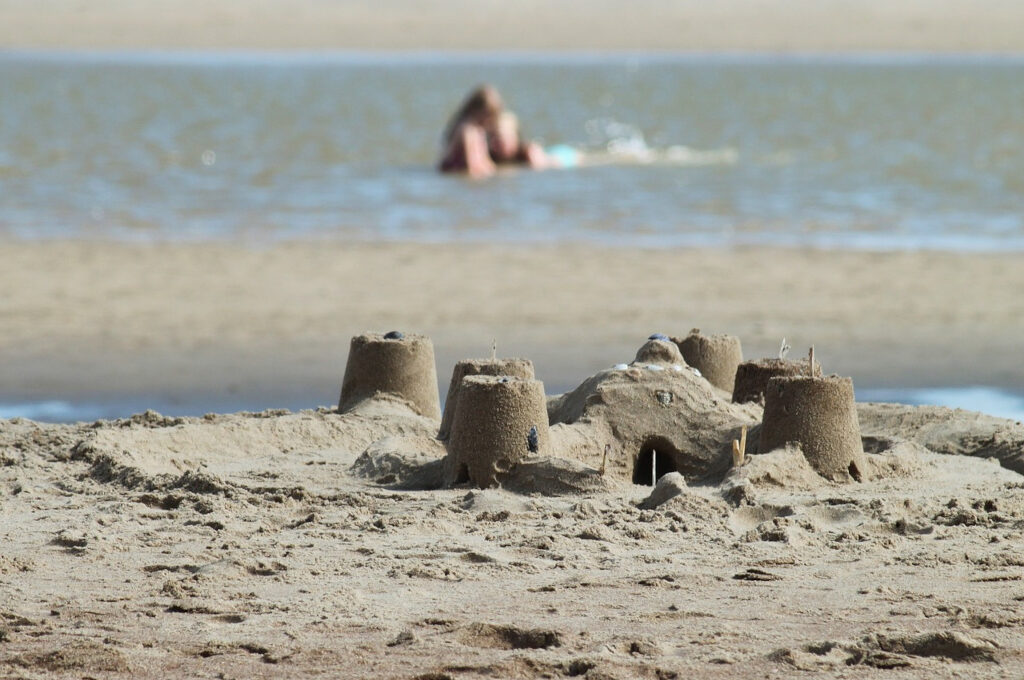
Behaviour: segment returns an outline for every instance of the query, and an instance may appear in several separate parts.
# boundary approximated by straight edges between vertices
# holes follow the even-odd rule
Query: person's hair
[[[465,122],[480,122],[497,115],[503,110],[503,101],[497,89],[489,85],[482,85],[470,92],[457,110],[448,121],[444,131],[442,141],[444,145],[449,144],[457,129]]]

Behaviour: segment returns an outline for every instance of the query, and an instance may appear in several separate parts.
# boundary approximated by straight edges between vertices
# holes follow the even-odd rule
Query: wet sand
[[[396,0],[383,5],[365,0],[343,2],[259,0],[247,2],[232,0],[140,3],[129,0],[106,0],[86,4],[70,0],[51,0],[30,3],[17,0],[0,0],[0,47],[48,49],[442,49],[550,49],[797,52],[882,51],[1018,53],[1024,50],[1024,8],[1019,3],[996,0],[902,0],[896,3],[879,0],[772,0],[757,3],[738,0],[708,3],[691,0],[669,3],[647,0],[625,4],[602,0],[575,0],[515,2],[451,0],[426,6],[407,0]]]
[[[4,367],[0,398],[8,402],[44,399],[84,400],[129,395],[161,395],[169,400],[229,400],[238,395],[257,395],[265,406],[336,404],[350,337],[363,331],[397,329],[427,334],[433,339],[442,384],[458,358],[488,356],[495,338],[501,355],[531,357],[550,393],[567,389],[595,371],[632,358],[638,342],[653,332],[681,335],[694,328],[740,336],[746,358],[775,355],[784,336],[800,356],[813,343],[826,371],[850,375],[858,387],[988,385],[1019,390],[1024,384],[1019,348],[1024,331],[1024,273],[1015,254],[992,254],[823,252],[779,249],[649,250],[567,245],[552,246],[293,244],[247,248],[224,244],[131,245],[73,241],[41,243],[7,241],[0,286],[17,294],[0,297],[0,360]]]

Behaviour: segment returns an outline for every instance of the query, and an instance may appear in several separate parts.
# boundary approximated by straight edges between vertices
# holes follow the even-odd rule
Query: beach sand
[[[809,52],[884,51],[1018,53],[1024,50],[1024,6],[1011,0],[764,0],[724,0],[712,3],[696,0],[616,2],[609,0],[527,0],[519,3],[491,0],[447,0],[427,5],[409,0],[326,2],[322,0],[193,0],[137,2],[133,0],[100,0],[88,3],[71,0],[0,0],[0,48],[45,49],[363,49],[377,50],[456,49],[481,50],[538,49]]]
[[[740,336],[745,358],[775,356],[784,336],[799,357],[813,344],[826,372],[852,376],[856,386],[896,387],[983,385],[1020,389],[1024,380],[1019,354],[1024,328],[1024,272],[1014,254],[883,253],[744,248],[715,250],[602,248],[582,245],[520,246],[314,243],[248,247],[226,244],[153,244],[6,241],[0,288],[17,293],[0,297],[0,361],[5,365],[0,400],[85,400],[130,396],[144,409],[154,395],[181,402],[203,396],[228,403],[242,395],[262,407],[336,405],[351,336],[367,331],[421,332],[433,339],[442,391],[458,359],[488,356],[494,339],[500,355],[531,358],[549,393],[564,391],[595,371],[631,359],[639,343],[652,332],[683,336],[692,328]]]
[[[683,336],[692,327],[741,336],[747,358],[774,353],[784,335],[800,354],[812,342],[826,371],[852,375],[855,382],[1022,384],[1015,348],[1024,326],[1017,256],[742,249],[652,250],[579,246],[284,244],[268,246],[7,241],[0,287],[18,294],[1,297],[3,388],[13,394],[91,398],[110,393],[301,392],[313,403],[336,404],[350,336],[363,331],[400,329],[432,336],[443,391],[454,359],[498,353],[531,357],[549,393],[595,379],[547,406],[557,420],[543,449],[557,458],[528,458],[510,471],[504,489],[438,488],[446,448],[434,438],[440,424],[389,398],[364,403],[348,414],[319,410],[170,418],[152,412],[117,421],[62,426],[0,419],[0,675],[23,678],[301,677],[462,678],[760,678],[806,670],[879,678],[897,668],[903,677],[1018,678],[1024,666],[1024,592],[1019,551],[1024,517],[1024,425],[964,411],[861,403],[857,414],[867,457],[861,481],[831,482],[816,474],[798,448],[756,452],[760,406],[737,405],[686,369],[604,371],[632,358],[651,331]],[[643,428],[655,430],[687,475],[676,496],[653,508],[649,486],[631,483]],[[729,441],[741,424],[754,426],[745,465],[728,471]],[[613,446],[603,476],[605,441],[633,443]]]
[[[817,670],[834,676],[926,678],[951,675],[966,678],[1019,677],[1024,666],[1021,528],[1024,524],[1024,484],[1020,475],[985,457],[995,441],[1022,448],[1024,426],[935,408],[861,406],[861,427],[870,446],[864,482],[831,483],[813,473],[798,448],[748,455],[746,464],[720,478],[675,486],[677,495],[651,509],[641,508],[651,489],[616,476],[619,452],[613,452],[607,477],[579,462],[540,459],[517,479],[518,491],[472,488],[401,490],[436,467],[445,450],[432,438],[439,423],[384,399],[342,416],[327,410],[176,419],[150,413],[115,422],[74,426],[0,420],[0,675],[22,678],[305,677],[454,678],[764,678]],[[564,454],[565,424],[552,427],[553,454]],[[702,391],[720,413],[739,411],[713,398],[709,386]],[[699,393],[698,378],[684,371],[678,379]],[[934,453],[952,447],[983,457]],[[609,391],[604,402],[612,410],[623,403]]]

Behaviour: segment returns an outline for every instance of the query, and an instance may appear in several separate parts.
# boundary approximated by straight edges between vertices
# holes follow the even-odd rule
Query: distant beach
[[[1024,7],[1016,2],[956,0],[854,0],[771,0],[767,2],[682,0],[670,3],[648,0],[625,4],[606,0],[573,0],[512,2],[453,0],[426,5],[408,0],[394,0],[383,5],[367,0],[341,2],[256,0],[230,0],[142,3],[129,0],[103,0],[85,4],[72,0],[0,1],[0,47],[56,49],[368,49],[493,50],[497,49],[660,50],[695,52],[878,52],[1007,53],[1024,51]]]
[[[827,371],[852,376],[860,389],[988,385],[1017,391],[1024,382],[1019,339],[1024,333],[1024,274],[1017,254],[885,253],[749,248],[708,250],[615,248],[582,245],[360,244],[286,243],[267,248],[226,244],[137,244],[82,241],[5,242],[0,287],[18,293],[3,302],[5,330],[0,343],[6,371],[0,401],[134,401],[139,408],[194,401],[216,411],[218,404],[244,403],[256,407],[327,405],[336,401],[350,337],[363,331],[400,329],[430,334],[437,349],[439,375],[446,380],[456,359],[489,355],[493,339],[503,355],[531,357],[550,392],[569,389],[585,376],[630,358],[638,341],[653,332],[684,333],[693,327],[740,336],[746,357],[775,356],[783,336],[801,354],[813,343]]]

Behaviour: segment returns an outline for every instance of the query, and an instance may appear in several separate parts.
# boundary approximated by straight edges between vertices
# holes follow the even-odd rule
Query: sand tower
[[[499,485],[508,471],[518,462],[531,455],[549,455],[550,444],[547,409],[543,385],[540,381],[506,376],[475,375],[466,377],[461,381],[457,408],[454,414],[448,444],[448,458],[445,465],[445,480],[448,485],[470,482],[480,487],[491,487]]]
[[[339,412],[345,412],[360,402],[382,393],[396,396],[408,402],[418,414],[438,420],[441,416],[433,347],[431,340],[425,336],[392,331],[386,334],[370,333],[356,336],[352,338],[338,406]]]
[[[732,400],[735,403],[755,402],[763,405],[765,400],[765,393],[770,379],[776,377],[808,375],[809,371],[809,364],[807,360],[798,361],[781,358],[767,358],[740,363],[736,371]],[[821,376],[821,365],[815,362],[815,375]]]
[[[696,368],[713,385],[728,392],[733,391],[738,366],[742,361],[742,348],[738,337],[723,334],[707,336],[701,334],[699,329],[693,329],[684,339],[673,338],[687,364]]]
[[[640,347],[635,356],[634,363],[639,364],[678,365],[682,366],[686,365],[677,345],[667,337],[656,334],[650,338]]]
[[[765,406],[759,446],[759,452],[767,452],[793,442],[799,444],[810,465],[821,475],[834,481],[862,480],[866,467],[854,395],[853,381],[849,378],[832,375],[827,377],[807,376],[784,376],[770,378],[765,395]]]
[[[518,358],[467,359],[457,362],[454,367],[448,391],[441,423],[438,434],[438,439],[445,440],[449,438],[463,379],[468,376],[477,375],[508,376],[530,380],[534,378],[534,367],[531,360]]]

